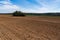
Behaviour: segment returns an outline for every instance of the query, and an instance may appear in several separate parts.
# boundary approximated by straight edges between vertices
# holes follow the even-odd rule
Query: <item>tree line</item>
[[[60,16],[60,13],[24,13],[20,11],[15,11],[14,13],[13,11],[13,16],[22,16],[31,15],[42,16],[40,15],[45,16]]]
[[[25,14],[20,11],[15,11],[14,13],[13,11],[13,16],[25,16]]]

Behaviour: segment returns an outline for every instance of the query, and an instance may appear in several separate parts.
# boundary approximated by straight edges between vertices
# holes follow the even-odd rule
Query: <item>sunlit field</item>
[[[21,16],[18,17],[10,15],[0,15],[0,40],[60,40],[60,17],[58,16],[59,17],[55,16],[31,16],[19,17]]]

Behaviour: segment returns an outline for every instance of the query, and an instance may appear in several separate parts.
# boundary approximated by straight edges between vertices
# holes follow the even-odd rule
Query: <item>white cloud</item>
[[[7,1],[0,1],[1,4],[7,5],[11,5],[11,3]]]
[[[42,7],[38,7],[40,6],[36,7],[35,12],[39,12],[37,13],[42,12],[42,13],[45,12],[60,12],[60,8],[57,7],[60,7],[59,4],[60,4],[60,0],[54,0],[50,2],[52,3],[50,3],[45,0],[36,0],[36,2],[42,5]]]
[[[35,13],[33,12],[38,13],[51,12],[60,12],[60,8],[58,8],[60,3],[60,0],[55,0],[51,1],[51,3],[45,1],[47,0],[34,0],[39,4],[41,5],[32,5],[34,4],[30,3],[26,0],[23,1],[25,1],[25,5],[26,3],[28,7],[29,6],[28,8],[24,8],[23,6],[23,8],[20,6],[19,6],[12,4],[10,0],[2,0],[4,1],[0,1],[0,12],[12,12],[18,10],[24,12],[31,12]],[[42,7],[39,6],[42,5]],[[30,4],[31,5],[29,5],[29,4]]]
[[[12,12],[20,9],[19,6],[14,5],[8,0],[4,1],[0,1],[0,12],[3,13],[7,13],[5,12],[9,13],[7,12]]]

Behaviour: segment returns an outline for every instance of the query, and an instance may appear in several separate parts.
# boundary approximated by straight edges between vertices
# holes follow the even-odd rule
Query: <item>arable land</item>
[[[60,17],[52,16],[32,16],[20,17],[16,17],[9,15],[0,15],[0,40],[60,40]]]

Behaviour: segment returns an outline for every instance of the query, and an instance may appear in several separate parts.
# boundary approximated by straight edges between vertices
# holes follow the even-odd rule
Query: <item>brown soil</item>
[[[60,40],[60,18],[54,17],[50,17],[36,16],[32,16],[20,17],[16,17],[5,15],[0,15],[0,40]]]

